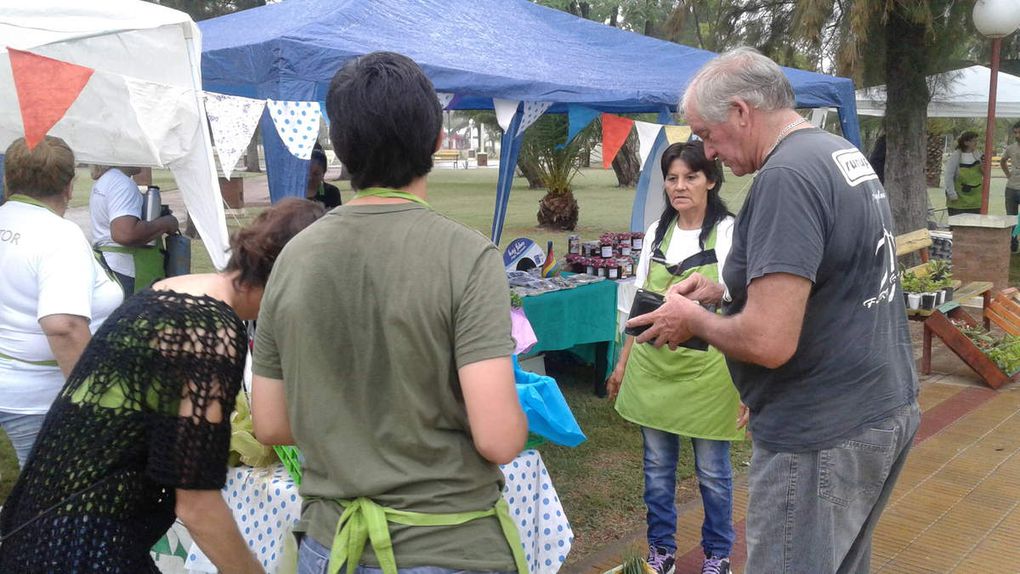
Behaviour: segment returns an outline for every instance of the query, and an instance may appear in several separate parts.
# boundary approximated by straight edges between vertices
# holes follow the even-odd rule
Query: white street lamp
[[[977,0],[972,14],[974,25],[981,34],[992,39],[991,72],[986,128],[985,149],[983,162],[982,203],[980,214],[988,214],[988,202],[993,139],[994,133],[995,106],[997,94],[997,79],[999,68],[999,56],[1002,38],[1011,34],[1020,27],[1020,0]]]

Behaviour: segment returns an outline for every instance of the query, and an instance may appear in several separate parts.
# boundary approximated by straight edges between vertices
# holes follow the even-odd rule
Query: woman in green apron
[[[944,188],[947,200],[946,204],[949,215],[964,213],[979,213],[982,201],[981,192],[983,178],[981,154],[976,151],[978,140],[978,133],[971,131],[966,131],[957,139],[957,149],[951,154],[946,163],[944,179]]]
[[[690,437],[705,513],[702,531],[703,573],[729,573],[729,557],[735,537],[732,522],[732,472],[729,456],[729,442],[745,438],[738,424],[740,402],[723,357],[714,347],[701,351],[681,347],[674,351],[646,344],[634,345],[634,337],[628,336],[619,360],[607,384],[611,396],[617,395],[616,410],[626,419],[641,426],[644,442],[644,466],[649,552],[648,563],[658,574],[672,574],[675,565],[676,539],[675,489],[680,437]],[[701,141],[672,145],[664,151],[661,162],[666,203],[660,220],[649,227],[646,236],[655,238],[648,250],[642,253],[636,274],[637,287],[663,294],[668,288],[696,271],[719,282],[721,267],[730,247],[734,218],[719,195],[722,176],[719,163],[706,159]]]

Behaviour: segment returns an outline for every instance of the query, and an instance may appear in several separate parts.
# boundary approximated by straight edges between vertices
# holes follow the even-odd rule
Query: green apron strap
[[[156,281],[165,277],[163,251],[158,247],[130,247],[118,245],[104,245],[95,247],[101,252],[124,253],[131,255],[135,266],[135,275],[134,292],[136,293],[149,287]]]
[[[21,359],[6,354],[0,351],[0,358],[37,366],[59,366],[56,360],[51,360],[33,361]]]
[[[13,194],[7,199],[9,201],[31,205],[43,208],[56,214],[51,207],[37,199],[23,194]]]
[[[495,506],[490,510],[453,513],[420,513],[383,507],[365,496],[352,500],[334,500],[345,509],[337,523],[330,553],[328,574],[337,574],[344,565],[348,572],[356,572],[366,543],[370,542],[384,574],[397,574],[397,568],[387,522],[413,526],[454,526],[494,515],[499,521],[502,530],[513,553],[516,566],[519,574],[528,574],[529,570],[517,530],[509,513],[509,506],[501,495]],[[317,497],[306,497],[308,501]]]
[[[362,189],[355,195],[353,199],[358,199],[366,197],[378,197],[402,199],[414,202],[422,205],[426,207],[431,207],[427,201],[413,194],[394,189],[377,187]]]

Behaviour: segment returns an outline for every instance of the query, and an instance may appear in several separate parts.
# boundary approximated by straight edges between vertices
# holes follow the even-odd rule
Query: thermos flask
[[[161,214],[161,201],[160,188],[151,184],[147,189],[144,200],[142,217],[146,221],[152,221],[159,218]]]

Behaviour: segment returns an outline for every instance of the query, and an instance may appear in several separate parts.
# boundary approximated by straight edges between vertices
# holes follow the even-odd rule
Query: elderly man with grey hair
[[[637,341],[675,346],[696,335],[726,354],[733,380],[749,410],[754,449],[749,478],[750,499],[747,519],[748,573],[866,573],[869,569],[872,533],[904,463],[919,422],[916,373],[898,284],[892,217],[884,189],[866,158],[847,140],[808,125],[796,111],[793,91],[780,66],[752,49],[739,48],[712,60],[695,76],[683,97],[682,108],[694,133],[704,140],[706,155],[718,157],[738,175],[758,172],[735,223],[732,247],[725,265],[725,287],[696,274],[675,286],[660,309],[629,322],[628,326],[652,325]],[[724,314],[710,313],[698,304],[723,302]]]

